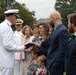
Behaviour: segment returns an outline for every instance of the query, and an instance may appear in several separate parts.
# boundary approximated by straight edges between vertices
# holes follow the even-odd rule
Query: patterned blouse
[[[36,71],[38,66],[37,65],[37,61],[36,60],[32,60],[32,63],[29,65],[27,75],[34,75],[34,74]]]

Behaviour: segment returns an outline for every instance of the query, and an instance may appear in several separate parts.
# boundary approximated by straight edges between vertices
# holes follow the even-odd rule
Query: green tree
[[[76,7],[76,0],[56,0],[55,7],[55,9],[59,11],[60,12],[62,17],[62,22],[65,23],[63,24],[67,26],[67,15],[72,13],[76,13],[76,9],[75,11]]]
[[[19,10],[19,14],[20,18],[24,20],[24,25],[28,25],[32,26],[34,22],[34,13],[30,12],[26,7],[24,3],[23,4],[19,4],[17,1],[12,8],[20,9]]]
[[[16,0],[0,0],[0,21],[1,23],[4,19],[4,11],[11,7],[12,3],[16,2],[14,1]]]
[[[14,8],[19,9],[19,12],[20,18],[24,20],[24,25],[27,25],[25,24],[32,26],[34,22],[34,18],[35,14],[34,12],[30,12],[26,7],[24,3],[22,4],[19,3],[14,0],[0,0],[0,21],[1,23],[4,19],[5,18],[4,11],[8,9]]]

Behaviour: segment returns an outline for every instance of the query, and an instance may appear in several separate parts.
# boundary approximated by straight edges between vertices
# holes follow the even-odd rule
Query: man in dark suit
[[[68,49],[66,61],[67,61],[66,64],[66,75],[76,75],[76,13],[74,14],[72,14],[68,15],[68,28],[70,32],[71,30],[75,32],[73,33],[75,34],[73,34],[71,39],[69,41],[69,48]],[[74,29],[75,30],[73,30],[73,29]]]
[[[68,41],[69,35],[66,27],[62,24],[61,20],[61,16],[59,12],[58,11],[54,11],[50,16],[50,22],[52,23],[50,23],[53,27],[54,25],[54,29],[52,33],[49,38],[49,42],[48,47],[49,45],[48,49],[47,58],[47,66],[46,64],[47,67],[48,72],[49,70],[50,75],[63,75],[64,69],[64,60],[67,50],[68,45]]]

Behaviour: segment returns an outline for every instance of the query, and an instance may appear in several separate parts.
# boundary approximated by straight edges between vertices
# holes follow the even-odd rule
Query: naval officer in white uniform
[[[10,9],[12,10],[8,10],[4,12],[5,16],[5,20],[0,24],[0,75],[12,75],[12,71],[14,67],[15,62],[14,64],[15,60],[14,55],[15,53],[13,52],[18,51],[23,51],[25,48],[25,46],[23,45],[20,46],[16,45],[16,43],[13,36],[13,32],[11,28],[11,25],[14,24],[15,24],[16,18],[17,20],[19,10],[17,9]]]
[[[23,65],[25,57],[25,55],[24,51],[20,51],[22,52],[15,52],[15,62],[14,71],[14,75],[22,75]],[[17,45],[22,45],[22,36],[23,36],[22,32],[22,28],[23,20],[21,19],[17,19],[15,24],[16,32],[15,30],[13,35],[14,35],[15,42],[16,40]],[[22,53],[22,54],[21,55],[21,53]]]

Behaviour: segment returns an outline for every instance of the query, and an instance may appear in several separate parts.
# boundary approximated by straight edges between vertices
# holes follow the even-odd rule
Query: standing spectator
[[[37,64],[37,58],[40,54],[39,48],[37,47],[33,49],[32,49],[31,53],[32,59],[32,61],[28,68],[28,70],[27,75],[34,75],[34,74],[36,71],[38,67]]]
[[[25,54],[22,50],[22,52],[17,51],[19,52],[15,52],[15,62],[14,71],[14,75],[22,75],[23,65],[22,66],[23,62],[24,58],[25,60]],[[23,36],[22,32],[22,28],[23,20],[21,19],[17,19],[15,24],[16,32],[15,30],[13,35],[14,35],[15,42],[16,40],[17,45],[22,45],[22,36]],[[20,56],[21,55],[22,55],[21,59]],[[20,53],[21,53],[22,54],[20,54]]]
[[[30,35],[32,35],[32,30],[30,26],[27,25],[23,27],[22,32],[24,34],[23,39],[23,43],[25,44],[29,44],[27,43],[32,42],[33,38],[34,37]],[[27,75],[28,70],[28,66],[29,66],[32,60],[31,53],[31,49],[34,47],[30,47],[27,49],[25,49],[25,57],[24,66],[24,70],[23,71],[24,75]]]
[[[16,18],[17,20],[19,10],[17,9],[10,9],[12,10],[8,10],[4,12],[5,16],[5,20],[0,24],[0,75],[12,75],[12,71],[14,67],[14,61],[15,63],[14,58],[15,60],[14,56],[14,52],[16,51],[20,51],[24,50],[25,46],[24,45],[20,46],[17,45],[15,41],[13,36],[13,32],[11,28],[11,25],[14,24],[15,24]]]
[[[63,75],[64,69],[64,61],[68,46],[68,41],[69,35],[66,27],[62,24],[61,20],[61,16],[59,12],[57,11],[55,11],[51,13],[50,18],[50,22],[52,23],[50,23],[54,28],[53,32],[52,33],[49,38],[48,50],[47,55],[47,66],[46,64],[47,67],[48,72],[49,70],[50,75]]]
[[[73,25],[69,24],[68,25],[68,31],[70,36],[69,40],[70,40],[75,31]],[[66,17],[69,18],[70,18],[71,15],[74,15],[72,14],[70,14]]]
[[[73,32],[74,30],[74,34],[73,34],[71,39],[69,41],[69,48],[68,49],[66,61],[67,61],[66,64],[67,62],[66,67],[66,75],[76,75],[76,70],[75,72],[76,68],[76,13],[75,13],[68,15],[68,25],[70,33],[72,29]]]
[[[49,25],[46,23],[40,23],[39,25],[39,29],[40,35],[41,35],[43,40],[40,46],[40,51],[41,55],[43,55],[47,56],[47,51],[48,53],[47,49],[48,51],[48,40],[51,33],[50,30]]]
[[[37,58],[37,63],[38,67],[36,72],[35,75],[47,75],[47,70],[45,66],[46,62],[46,56],[42,55]]]
[[[34,45],[40,47],[40,51],[41,55],[43,55],[47,56],[47,51],[48,45],[48,41],[50,33],[50,29],[48,24],[46,23],[40,23],[39,26],[39,32],[42,38],[41,43],[42,44],[40,44],[36,42],[32,42]]]

